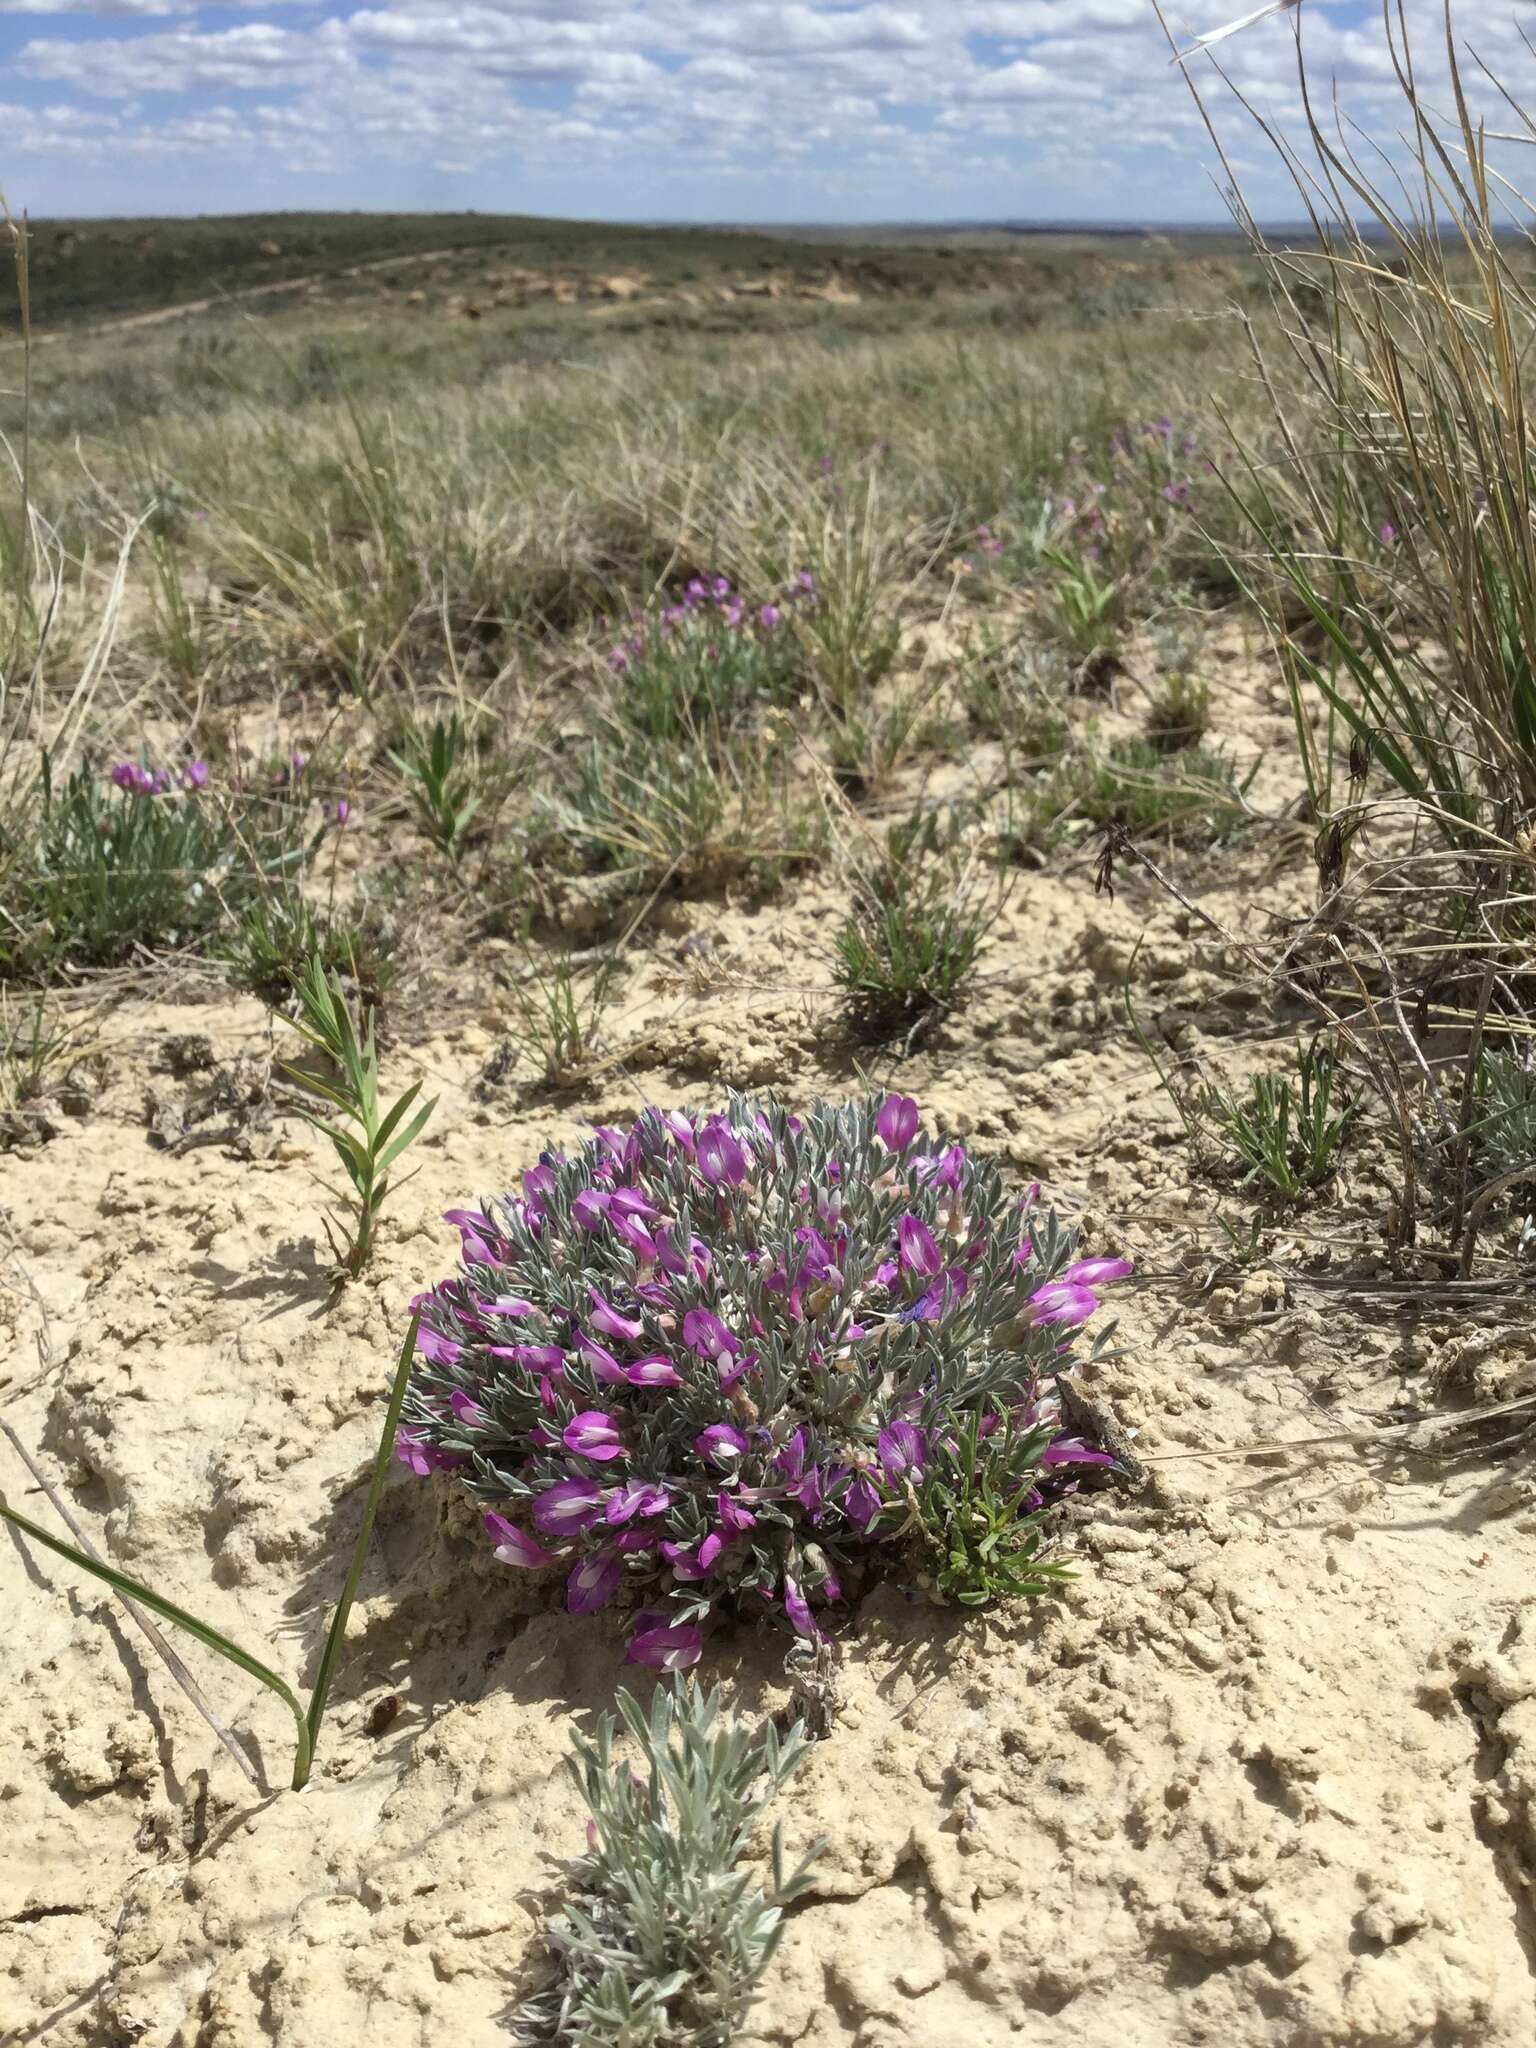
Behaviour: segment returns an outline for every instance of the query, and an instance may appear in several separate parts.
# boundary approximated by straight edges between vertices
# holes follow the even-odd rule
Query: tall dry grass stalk
[[[1414,57],[1404,0],[1383,0],[1383,25],[1401,106],[1401,147],[1362,144],[1339,117],[1326,128],[1300,36],[1297,49],[1305,149],[1224,82],[1282,159],[1316,241],[1301,248],[1266,236],[1247,203],[1197,85],[1190,84],[1231,181],[1231,205],[1259,260],[1279,321],[1278,353],[1250,327],[1260,384],[1272,403],[1266,435],[1238,435],[1242,460],[1232,483],[1258,551],[1243,562],[1242,579],[1268,619],[1300,712],[1314,690],[1329,709],[1328,734],[1367,748],[1453,845],[1469,849],[1521,838],[1536,811],[1536,451],[1527,364],[1536,329],[1536,294],[1524,272],[1529,204],[1493,163],[1485,123],[1473,113],[1450,0],[1445,3],[1445,77],[1426,89]],[[1298,732],[1318,808],[1329,806],[1337,752],[1298,715]],[[1524,130],[1536,134],[1510,83],[1490,81]],[[1442,88],[1452,115],[1436,111]]]

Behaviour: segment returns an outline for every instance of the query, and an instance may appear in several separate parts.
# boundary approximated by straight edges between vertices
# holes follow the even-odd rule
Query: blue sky
[[[1210,149],[1147,0],[626,0],[240,0],[200,7],[160,0],[0,0],[0,190],[35,214],[212,212],[290,207],[475,208],[622,219],[830,220],[990,218],[1221,219]],[[1378,0],[1301,0],[1301,30],[1314,66],[1337,78],[1345,106],[1370,128],[1395,117]],[[1293,15],[1260,23],[1221,48],[1235,80],[1277,121],[1295,117]],[[1520,32],[1536,34],[1536,0],[1460,0],[1457,21],[1499,77],[1536,72]],[[1296,212],[1263,149],[1236,129],[1240,174],[1259,213]],[[1259,0],[1164,0],[1171,24],[1194,32],[1215,27]],[[1420,55],[1435,69],[1441,0],[1406,0]]]

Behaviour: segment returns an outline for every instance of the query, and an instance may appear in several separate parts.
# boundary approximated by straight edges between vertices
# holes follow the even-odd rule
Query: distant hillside
[[[862,242],[857,231],[773,234],[751,229],[632,226],[490,214],[285,213],[184,219],[41,220],[31,223],[32,315],[39,332],[217,301],[300,294],[329,301],[358,296],[456,298],[471,311],[527,297],[533,279],[544,279],[555,298],[707,300],[741,295],[874,298],[1059,288],[1090,253],[1104,269],[1175,252],[1154,238],[1028,237],[1005,231],[874,231]]]

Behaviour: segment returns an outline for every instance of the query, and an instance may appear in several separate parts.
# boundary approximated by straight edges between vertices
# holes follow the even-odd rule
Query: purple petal
[[[700,1173],[713,1185],[739,1185],[747,1178],[748,1162],[746,1152],[728,1125],[721,1118],[711,1120],[696,1139],[696,1160]]]
[[[495,1543],[495,1555],[500,1561],[520,1568],[538,1569],[556,1562],[552,1553],[544,1549],[529,1535],[495,1512],[488,1511],[484,1518],[485,1527]]]
[[[585,1559],[572,1570],[567,1582],[567,1609],[573,1614],[586,1614],[596,1611],[607,1604],[618,1584],[622,1569],[621,1557],[613,1551],[603,1551]]]
[[[1039,1460],[1043,1468],[1072,1464],[1114,1465],[1116,1461],[1111,1453],[1092,1448],[1075,1439],[1057,1439],[1048,1446]]]
[[[701,1355],[717,1359],[723,1354],[733,1358],[739,1354],[741,1347],[739,1341],[716,1316],[707,1310],[693,1309],[685,1313],[683,1321],[683,1336],[686,1344]]]
[[[926,1278],[936,1277],[942,1269],[943,1259],[930,1228],[917,1216],[907,1212],[898,1222],[898,1245],[901,1267],[908,1272]]]
[[[603,1411],[583,1411],[572,1418],[562,1431],[562,1440],[567,1450],[599,1462],[604,1462],[625,1456],[625,1448],[612,1417]]]
[[[921,1432],[908,1421],[896,1421],[880,1432],[878,1442],[881,1462],[888,1479],[897,1481],[910,1470],[916,1476],[924,1470],[927,1460],[927,1448]]]
[[[876,1119],[877,1134],[888,1149],[897,1153],[904,1152],[911,1144],[919,1126],[919,1110],[914,1098],[897,1095],[887,1095],[882,1103]]]
[[[1087,1321],[1096,1311],[1099,1305],[1097,1298],[1089,1289],[1052,1283],[1033,1293],[1029,1320],[1035,1325],[1058,1324],[1079,1325]]]
[[[671,1624],[638,1629],[630,1639],[625,1660],[665,1672],[684,1670],[696,1664],[702,1656],[703,1632],[694,1624]]]
[[[1122,1258],[1082,1259],[1066,1267],[1057,1278],[1057,1284],[1069,1287],[1095,1288],[1131,1276],[1135,1270],[1133,1261]]]
[[[594,1287],[589,1287],[588,1292],[593,1305],[591,1320],[593,1327],[605,1335],[620,1340],[631,1342],[637,1341],[643,1333],[643,1326],[639,1320],[624,1315]]]
[[[730,1424],[718,1423],[708,1427],[694,1439],[693,1449],[702,1457],[719,1467],[732,1468],[748,1449],[747,1438]]]
[[[797,1582],[786,1575],[784,1583],[784,1598],[786,1612],[794,1628],[800,1634],[819,1641],[822,1635],[813,1618],[808,1604]]]
[[[584,1530],[599,1518],[603,1492],[595,1482],[581,1479],[558,1482],[535,1499],[532,1512],[535,1523],[546,1534],[564,1536]]]
[[[623,1370],[625,1379],[632,1385],[643,1387],[676,1388],[685,1383],[665,1354],[652,1354],[629,1363]]]

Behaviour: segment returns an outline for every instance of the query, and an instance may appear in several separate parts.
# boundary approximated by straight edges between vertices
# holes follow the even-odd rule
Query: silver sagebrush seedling
[[[618,1712],[641,1752],[640,1770],[615,1761],[615,1719],[603,1715],[592,1743],[577,1737],[571,1768],[591,1813],[588,1854],[575,1867],[576,1897],[549,1926],[547,1938],[560,1961],[560,1979],[514,2015],[513,2040],[521,2045],[581,2042],[587,2048],[729,2048],[783,1934],[783,1909],[808,1888],[818,1841],[792,1871],[785,1868],[780,1830],[774,1827],[770,1887],[765,1891],[741,1865],[754,1825],[810,1746],[800,1723],[781,1739],[771,1722],[757,1736],[719,1722],[718,1697],[679,1679],[653,1696],[649,1717],[625,1690],[617,1695]]]

